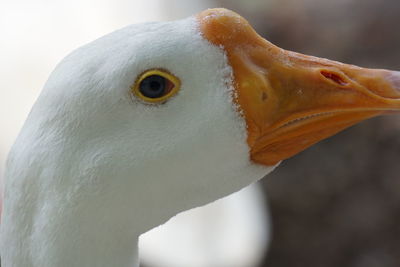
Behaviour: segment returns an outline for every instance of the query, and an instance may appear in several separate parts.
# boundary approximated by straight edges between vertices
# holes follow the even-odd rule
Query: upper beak
[[[400,111],[400,72],[384,70],[367,69],[315,57],[308,56],[280,49],[258,35],[245,19],[233,12],[225,9],[211,9],[200,13],[197,17],[200,23],[200,29],[204,37],[214,44],[224,48],[233,71],[236,94],[235,100],[244,114],[247,125],[248,137],[247,141],[250,147],[251,160],[266,165],[274,165],[278,162],[294,155],[315,143],[365,119],[373,117],[389,111]]]

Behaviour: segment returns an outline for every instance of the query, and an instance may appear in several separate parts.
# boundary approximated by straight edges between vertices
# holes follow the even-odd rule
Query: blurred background
[[[400,116],[389,116],[370,120],[345,131],[284,162],[256,187],[240,197],[242,201],[232,200],[214,207],[211,212],[199,211],[193,221],[200,222],[186,231],[199,233],[196,242],[182,240],[191,236],[177,234],[184,229],[179,224],[190,225],[190,219],[175,218],[142,243],[143,266],[230,267],[236,266],[301,267],[400,267]],[[368,67],[400,70],[400,0],[246,0],[185,1],[181,0],[73,0],[67,1],[51,0],[0,0],[0,174],[3,169],[6,155],[34,101],[52,69],[70,51],[102,35],[129,24],[153,20],[169,20],[186,17],[209,7],[227,7],[239,13],[250,21],[258,32],[270,41],[283,48],[303,53]],[[188,261],[194,257],[204,257],[191,265]],[[237,265],[230,263],[227,258],[234,258]],[[270,219],[272,226],[272,238],[269,234]],[[235,225],[239,227],[227,230],[228,225]],[[178,255],[190,255],[184,259]],[[237,229],[248,229],[241,232]]]

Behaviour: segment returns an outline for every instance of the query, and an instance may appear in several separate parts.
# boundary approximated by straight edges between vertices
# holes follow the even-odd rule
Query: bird
[[[180,212],[204,205],[231,194],[261,179],[275,169],[281,161],[293,156],[321,140],[366,119],[400,110],[400,73],[396,71],[368,69],[292,52],[279,48],[260,36],[242,16],[230,10],[220,8],[206,10],[183,20],[168,22],[155,22],[128,26],[98,39],[74,51],[60,62],[50,76],[32,109],[8,156],[5,173],[5,190],[3,202],[0,235],[1,264],[6,267],[95,266],[139,266],[138,238],[143,233],[165,222]]]

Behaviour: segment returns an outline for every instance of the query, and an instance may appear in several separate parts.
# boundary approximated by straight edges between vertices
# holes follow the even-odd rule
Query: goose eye
[[[164,102],[174,95],[179,91],[180,87],[180,80],[176,77],[167,71],[158,69],[154,69],[152,70],[148,70],[141,74],[137,79],[132,89],[133,93],[139,98],[144,101],[150,103],[160,103]]]
[[[153,75],[144,79],[139,85],[139,90],[142,95],[149,98],[157,98],[161,97],[165,94],[167,82],[165,78],[161,76],[157,75]]]

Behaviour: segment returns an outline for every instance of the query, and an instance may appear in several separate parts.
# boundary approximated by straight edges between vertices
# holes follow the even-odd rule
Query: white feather
[[[127,27],[97,40],[77,50],[65,58],[53,72],[40,95],[10,153],[7,164],[4,208],[1,229],[1,253],[3,266],[33,267],[68,266],[131,266],[137,263],[137,239],[140,234],[164,222],[179,212],[208,203],[236,191],[261,178],[273,169],[252,164],[249,160],[245,124],[232,102],[232,72],[223,50],[210,44],[200,36],[195,18],[165,23],[151,23]],[[170,102],[159,106],[145,105],[131,96],[130,87],[140,73],[149,68],[166,68],[182,80],[182,89]]]

